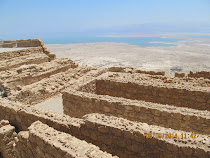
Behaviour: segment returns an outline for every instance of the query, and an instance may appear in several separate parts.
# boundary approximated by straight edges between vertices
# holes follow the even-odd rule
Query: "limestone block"
[[[12,48],[16,47],[16,43],[4,43],[0,45],[2,46],[0,47],[5,48]]]
[[[48,54],[49,58],[50,56],[50,61],[55,59],[56,57],[56,55],[54,54]]]
[[[17,44],[17,47],[35,47],[44,46],[43,40],[42,42],[40,39],[29,39],[27,40],[16,40]]]
[[[185,73],[181,73],[175,72],[175,77],[185,77]]]
[[[9,121],[7,120],[1,120],[0,123],[0,128],[4,126],[9,125]]]
[[[17,42],[13,40],[9,40],[7,41],[3,41],[3,44],[10,43],[15,43]]]

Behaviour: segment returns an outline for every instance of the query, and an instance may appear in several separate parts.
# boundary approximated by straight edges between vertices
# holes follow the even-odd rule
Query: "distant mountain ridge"
[[[151,34],[170,33],[205,33],[210,32],[210,24],[202,24],[196,23],[198,24],[193,23],[181,24],[180,23],[176,24],[172,24],[156,23],[147,23],[143,24],[140,24],[123,26],[116,27],[118,26],[112,27],[94,29],[90,30],[91,32],[100,33],[119,33],[132,34],[136,33]]]

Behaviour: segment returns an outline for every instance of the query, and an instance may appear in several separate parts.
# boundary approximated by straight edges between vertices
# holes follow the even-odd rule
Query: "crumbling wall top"
[[[39,39],[29,39],[25,40],[16,40],[17,43],[17,47],[39,47],[39,46],[43,47],[44,45],[43,41]]]

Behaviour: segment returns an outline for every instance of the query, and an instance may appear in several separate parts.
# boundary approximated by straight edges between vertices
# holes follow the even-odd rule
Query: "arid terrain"
[[[34,39],[27,40],[5,41],[0,45],[0,70],[0,158],[73,158],[107,158],[111,157],[132,158],[150,157],[173,158],[210,158],[210,53],[210,46],[190,43],[177,43],[178,47],[140,47],[131,45],[115,43],[99,43],[56,45],[46,45],[40,40]]]
[[[55,53],[57,57],[68,57],[77,63],[81,65],[85,64],[91,66],[100,68],[103,67],[121,66],[124,67],[135,67],[144,70],[148,70],[165,71],[170,74],[176,71],[184,72],[186,73],[190,71],[199,71],[203,70],[210,71],[210,46],[202,45],[184,44],[180,44],[176,47],[141,47],[133,45],[124,44],[118,43],[87,43],[83,44],[57,44],[55,45],[51,44],[46,46],[51,52]]]

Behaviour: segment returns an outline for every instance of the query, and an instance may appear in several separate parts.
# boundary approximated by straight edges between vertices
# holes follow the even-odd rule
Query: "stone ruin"
[[[126,158],[138,158],[143,157],[160,158],[185,158],[189,157],[200,158],[210,158],[210,72],[191,72],[188,74],[175,73],[175,77],[166,77],[164,72],[144,71],[133,68],[114,67],[99,69],[87,66],[79,66],[71,60],[67,58],[57,58],[48,51],[41,40],[33,40],[16,40],[16,47],[24,47],[20,50],[4,52],[0,53],[0,87],[2,95],[0,99],[0,157],[7,158],[70,158],[74,157],[103,158],[115,157]],[[63,104],[63,114],[53,111],[42,109],[36,104],[61,93],[62,94]]]

